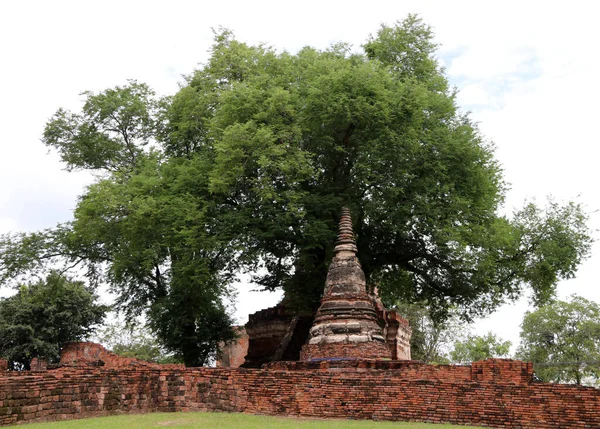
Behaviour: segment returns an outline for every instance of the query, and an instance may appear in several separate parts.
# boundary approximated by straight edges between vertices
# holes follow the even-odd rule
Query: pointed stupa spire
[[[354,237],[352,225],[352,221],[350,211],[348,207],[343,207],[338,229],[338,235],[334,251],[336,254],[342,251],[349,251],[355,254],[357,253],[357,249]]]
[[[357,249],[352,228],[352,222],[349,209],[343,207],[339,227],[339,231],[333,258],[328,271],[324,294],[311,329],[308,343],[302,349],[301,360],[348,358],[390,359],[391,353],[385,342],[382,329],[378,323],[376,310],[366,290],[365,276],[356,255]]]

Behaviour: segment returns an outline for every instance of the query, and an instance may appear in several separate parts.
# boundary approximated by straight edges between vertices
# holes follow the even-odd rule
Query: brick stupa
[[[336,359],[388,359],[392,357],[381,327],[378,323],[378,316],[371,297],[367,294],[365,276],[357,257],[357,249],[353,233],[349,208],[343,208],[339,226],[339,233],[334,252],[334,256],[328,271],[324,294],[311,329],[308,343],[302,348],[301,361]]]

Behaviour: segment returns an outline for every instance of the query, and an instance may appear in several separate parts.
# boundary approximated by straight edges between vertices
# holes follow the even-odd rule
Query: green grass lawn
[[[101,428],[120,429],[171,428],[232,429],[244,428],[251,429],[347,429],[448,429],[463,429],[467,428],[484,429],[470,426],[461,426],[442,424],[360,421],[346,420],[321,420],[286,418],[233,413],[193,413],[155,413],[115,416],[47,423],[36,423],[27,425],[27,429],[90,429]]]

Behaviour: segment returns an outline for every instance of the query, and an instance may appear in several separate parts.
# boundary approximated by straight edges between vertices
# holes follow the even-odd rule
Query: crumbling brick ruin
[[[334,251],[334,256],[328,271],[324,294],[311,329],[308,343],[303,347],[300,358],[306,360],[341,358],[392,359],[392,351],[387,343],[382,327],[372,299],[367,293],[364,273],[356,255],[357,249],[352,230],[352,222],[349,210],[344,207],[341,218],[338,237]]]
[[[102,345],[91,342],[73,342],[66,345],[61,351],[60,368],[103,367],[107,369],[124,368],[131,369],[135,368],[164,369],[168,368],[175,369],[185,369],[185,365],[181,364],[158,364],[141,360],[134,358],[120,356],[105,349]]]
[[[579,429],[600,428],[600,389],[585,387],[535,382],[531,363],[502,359],[489,359],[468,365],[430,365],[409,360],[408,342],[410,338],[408,323],[393,312],[386,312],[376,298],[368,296],[364,288],[364,276],[355,255],[355,244],[351,235],[349,213],[345,210],[340,227],[340,234],[321,305],[315,317],[303,319],[294,315],[282,305],[252,315],[247,326],[249,347],[238,341],[240,349],[223,359],[229,368],[186,368],[182,365],[160,365],[118,356],[93,343],[72,343],[63,348],[60,365],[50,370],[39,359],[28,372],[6,372],[7,362],[0,360],[0,425],[152,411],[219,411],[320,418],[340,418],[386,420],[403,420],[522,429]],[[247,349],[247,366],[263,365],[259,368],[233,368],[241,363]]]
[[[220,343],[219,348],[220,351],[216,363],[216,367],[234,368],[238,368],[244,363],[248,350],[248,335],[243,327],[236,327],[236,334],[238,340],[226,343]]]
[[[290,307],[286,299],[274,307],[262,310],[250,315],[249,320],[245,327],[248,345],[247,352],[242,367],[249,368],[259,368],[265,363],[282,360],[291,361],[299,361],[301,348],[307,340],[313,319],[313,315],[297,315]],[[239,339],[243,341],[244,337]]]
[[[298,315],[292,311],[290,303],[285,298],[279,305],[251,314],[245,328],[246,335],[241,335],[238,341],[222,346],[222,358],[217,362],[220,367],[237,367],[242,353],[246,353],[245,360],[241,366],[247,368],[259,368],[267,362],[341,358],[358,358],[410,360],[410,341],[411,331],[408,321],[395,312],[386,310],[374,291],[373,296],[367,293],[364,274],[356,256],[357,250],[353,234],[350,211],[344,207],[339,225],[339,232],[333,259],[329,268],[323,297],[317,313],[312,315]],[[236,356],[235,360],[231,360],[230,356]]]

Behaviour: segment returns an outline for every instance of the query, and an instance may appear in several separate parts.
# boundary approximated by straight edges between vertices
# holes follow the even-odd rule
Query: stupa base
[[[333,343],[307,344],[303,346],[300,356],[300,361],[306,361],[328,359],[391,359],[391,352],[388,346],[384,342],[370,341],[372,342],[354,343],[347,343],[343,342]]]

